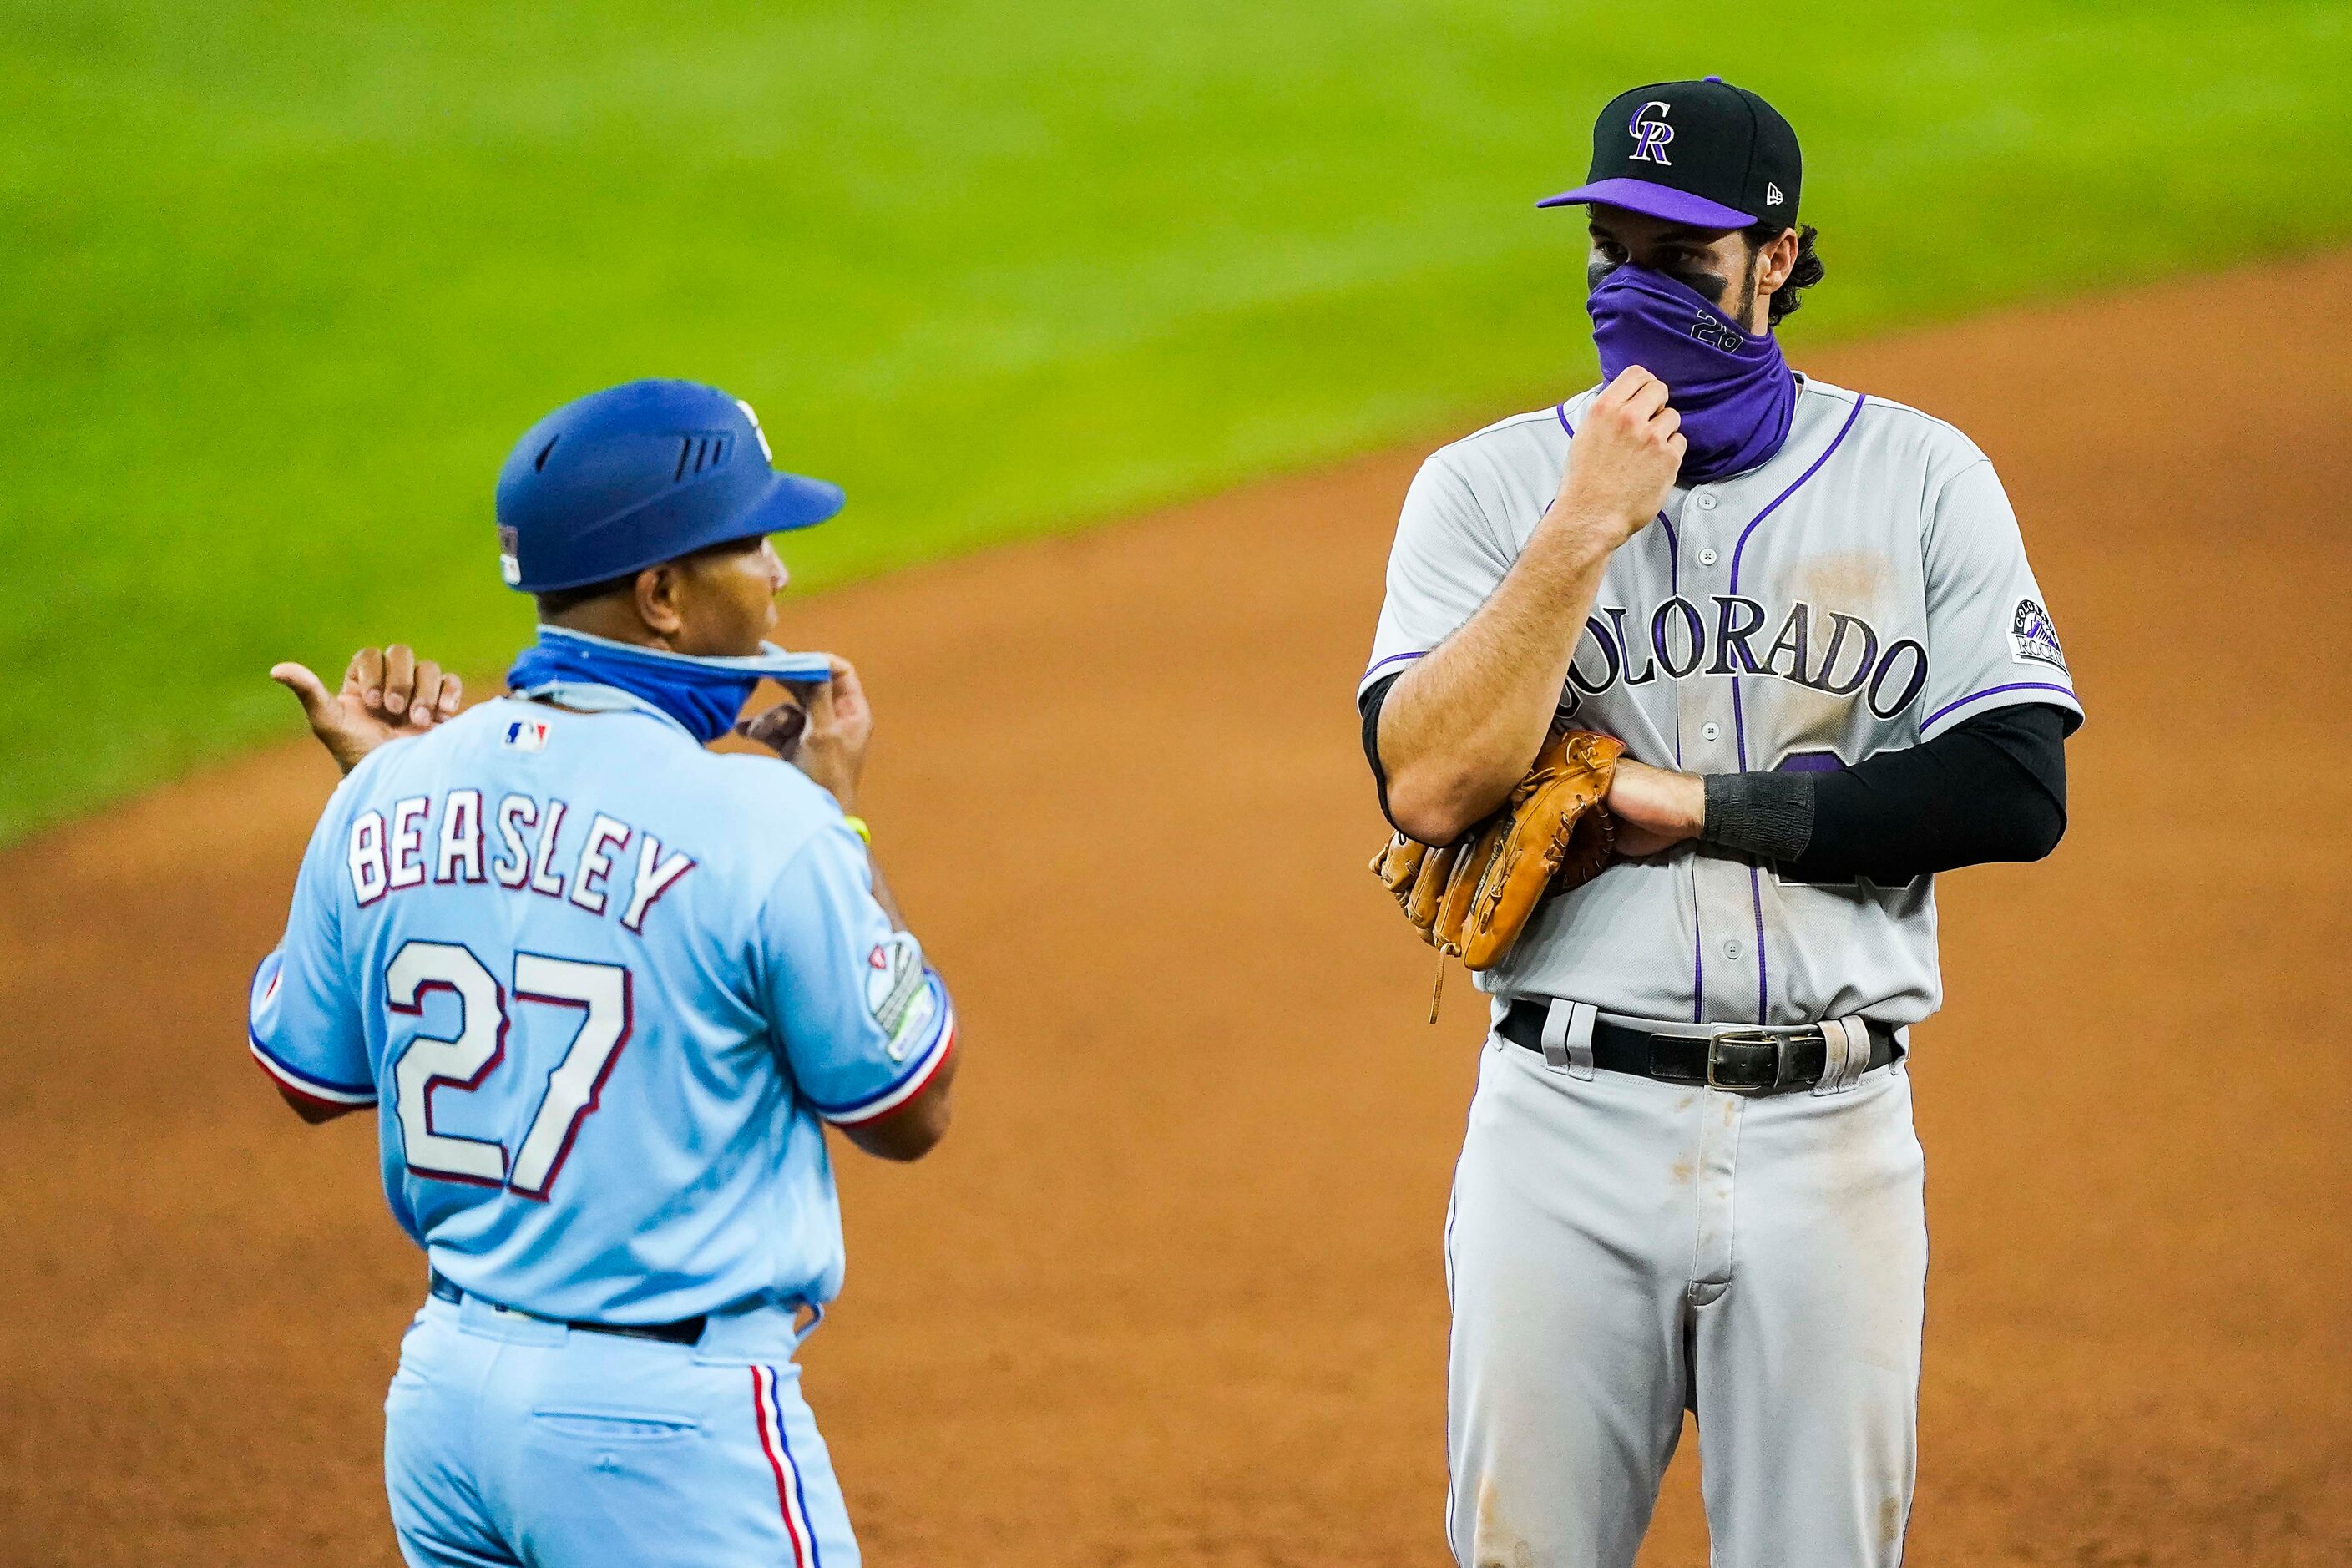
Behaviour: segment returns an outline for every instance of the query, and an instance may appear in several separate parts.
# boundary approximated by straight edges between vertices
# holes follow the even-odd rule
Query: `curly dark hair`
[[[1788,279],[1771,295],[1768,310],[1769,326],[1776,329],[1782,320],[1801,308],[1802,291],[1822,281],[1826,270],[1816,251],[1817,228],[1808,223],[1798,227],[1798,255]],[[1790,229],[1788,224],[1758,223],[1745,231],[1753,247],[1759,250]]]

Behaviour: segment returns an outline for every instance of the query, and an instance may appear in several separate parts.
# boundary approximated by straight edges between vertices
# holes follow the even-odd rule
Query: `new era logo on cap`
[[[1776,206],[1781,205],[1784,198],[1780,187],[1775,184],[1768,182],[1766,189],[1766,205]]]

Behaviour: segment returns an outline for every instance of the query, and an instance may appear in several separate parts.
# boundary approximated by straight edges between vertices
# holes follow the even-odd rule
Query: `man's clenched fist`
[[[1625,368],[1589,405],[1574,436],[1553,514],[1565,525],[1609,530],[1612,547],[1643,529],[1661,508],[1678,474],[1687,442],[1679,431],[1679,416],[1667,403],[1669,389],[1659,378],[1637,365]]]

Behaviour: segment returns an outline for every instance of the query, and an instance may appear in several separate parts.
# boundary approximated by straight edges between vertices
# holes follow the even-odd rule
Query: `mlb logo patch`
[[[504,745],[522,752],[537,753],[544,751],[550,732],[550,724],[539,720],[519,720],[510,722],[507,727],[504,737]]]

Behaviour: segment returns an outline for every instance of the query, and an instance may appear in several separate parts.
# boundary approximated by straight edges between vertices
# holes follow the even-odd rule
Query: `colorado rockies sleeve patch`
[[[2027,597],[2017,602],[2011,621],[2012,662],[2042,664],[2064,671],[2067,668],[2060,642],[2048,614],[2040,604]]]

